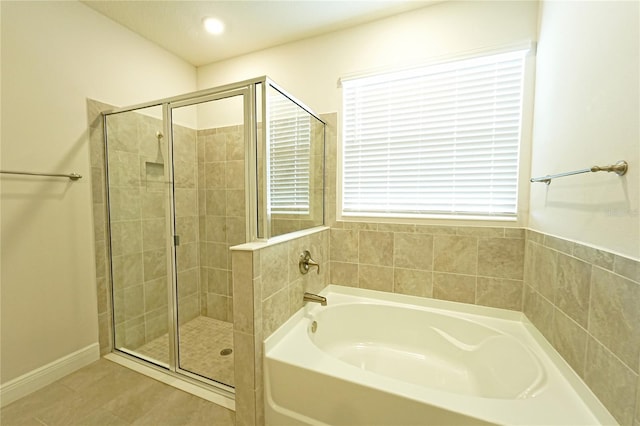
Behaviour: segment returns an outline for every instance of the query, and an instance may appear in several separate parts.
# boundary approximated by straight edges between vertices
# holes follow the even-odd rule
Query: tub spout
[[[326,297],[321,296],[314,294],[306,292],[305,292],[303,297],[303,301],[306,302],[312,302],[319,303],[323,306],[327,306],[327,301]]]

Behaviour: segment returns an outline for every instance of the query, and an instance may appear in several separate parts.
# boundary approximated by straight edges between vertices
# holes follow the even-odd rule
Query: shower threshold
[[[216,391],[202,386],[179,376],[146,365],[140,362],[118,353],[110,353],[103,356],[105,359],[123,366],[144,375],[173,387],[231,410],[235,411],[235,399],[231,396],[227,396],[220,391]]]

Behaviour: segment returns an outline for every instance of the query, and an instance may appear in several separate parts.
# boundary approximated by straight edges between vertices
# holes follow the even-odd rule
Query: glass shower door
[[[167,368],[170,362],[169,349],[169,310],[167,256],[167,231],[169,224],[169,189],[165,172],[168,165],[166,140],[162,138],[163,124],[162,107],[159,105],[106,115],[106,145],[107,193],[109,201],[109,218],[114,336],[114,348]]]
[[[199,100],[173,104],[170,109],[173,150],[173,184],[175,231],[175,295],[177,302],[176,356],[178,370],[234,387],[233,317],[230,246],[246,242],[245,169],[245,91],[240,90]],[[197,127],[190,124],[197,121]]]

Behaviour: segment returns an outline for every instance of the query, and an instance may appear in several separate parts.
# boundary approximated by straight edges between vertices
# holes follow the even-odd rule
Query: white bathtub
[[[312,424],[345,425],[459,425],[478,424],[533,425],[582,425],[617,424],[613,418],[586,386],[521,313],[471,305],[329,285],[322,293],[329,300],[326,307],[310,302],[265,341],[264,373],[265,379],[265,416],[267,425]]]

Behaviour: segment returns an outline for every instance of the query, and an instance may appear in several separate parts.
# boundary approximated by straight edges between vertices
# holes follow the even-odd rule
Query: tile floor
[[[226,426],[235,424],[235,412],[162,383],[105,359],[100,360],[73,373],[7,406],[0,409],[0,425],[5,426],[19,426],[23,425],[46,426],[60,425],[97,426],[141,425],[164,426],[192,425],[197,426]]]
[[[222,321],[207,317],[199,316],[179,327],[179,339],[180,367],[191,372],[234,387],[234,357],[233,352],[228,355],[222,355],[221,351],[225,349],[233,349],[233,323]],[[138,353],[153,359],[156,359],[168,364],[169,360],[169,343],[168,336],[166,334],[136,349],[131,353]]]

